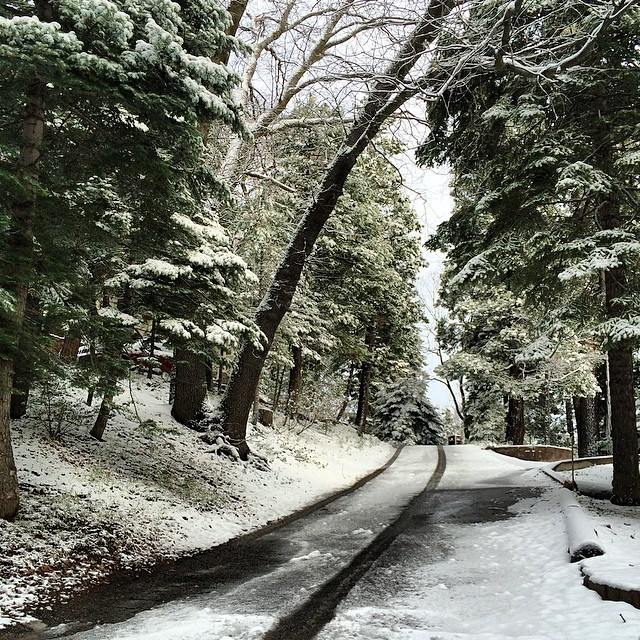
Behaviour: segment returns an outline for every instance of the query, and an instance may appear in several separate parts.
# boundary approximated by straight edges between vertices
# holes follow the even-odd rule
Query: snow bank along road
[[[72,636],[76,640],[300,640],[317,637],[323,640],[426,640],[501,639],[552,640],[639,639],[640,612],[623,603],[605,602],[582,586],[578,565],[569,564],[557,490],[537,469],[537,465],[513,460],[469,446],[445,447],[411,447],[404,449],[393,466],[356,492],[339,499],[304,518],[254,540],[246,541],[232,556],[219,558],[210,565],[140,581],[105,600],[99,593],[58,612],[64,624],[44,631],[44,637]],[[155,607],[164,590],[173,599],[177,587],[185,596]]]

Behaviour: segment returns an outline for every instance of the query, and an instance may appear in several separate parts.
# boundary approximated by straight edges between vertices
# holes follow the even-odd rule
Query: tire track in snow
[[[414,514],[415,508],[425,497],[429,493],[435,490],[443,477],[446,467],[446,455],[443,447],[438,445],[438,458],[436,468],[422,492],[414,497],[399,517],[388,527],[384,530],[344,568],[332,578],[326,582],[293,612],[276,623],[264,636],[262,640],[312,640],[334,616],[337,607],[378,558],[383,554],[400,534],[406,529]]]

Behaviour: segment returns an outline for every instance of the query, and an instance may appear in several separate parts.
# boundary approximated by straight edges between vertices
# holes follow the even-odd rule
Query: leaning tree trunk
[[[636,415],[633,374],[633,346],[628,340],[609,343],[608,353],[611,420],[613,451],[613,483],[612,502],[619,504],[640,505],[640,474],[638,462],[638,438],[636,428]],[[627,278],[624,264],[605,271],[606,312],[609,319],[623,318],[626,310],[621,300],[627,293]],[[621,227],[619,204],[614,198],[609,198],[600,209],[600,218],[604,229],[615,229]]]
[[[265,338],[262,348],[257,350],[252,343],[245,342],[220,405],[221,423],[231,442],[237,446],[241,457],[245,460],[249,453],[246,437],[247,420],[258,379],[280,323],[289,309],[307,258],[313,249],[317,239],[343,191],[345,183],[358,158],[385,122],[413,94],[412,90],[398,90],[398,85],[421,57],[429,43],[437,36],[439,29],[438,19],[451,11],[452,0],[430,2],[425,16],[397,56],[374,84],[361,111],[344,140],[343,146],[327,170],[314,199],[305,211],[268,290],[256,313],[255,321]]]
[[[99,411],[93,426],[89,434],[96,439],[102,441],[111,413],[113,406],[114,393],[112,391],[108,391],[104,394]]]
[[[23,182],[22,199],[8,203],[9,227],[5,248],[4,263],[7,267],[5,286],[15,297],[13,310],[1,318],[18,343],[23,323],[29,288],[33,275],[33,229],[37,189],[38,165],[44,130],[44,105],[45,81],[36,75],[27,87],[25,115],[22,124],[22,144],[17,164],[17,177]],[[8,351],[0,354],[0,518],[13,518],[19,505],[18,482],[10,435],[10,409],[14,367],[14,355]],[[41,0],[37,3],[38,17],[42,20],[51,20],[51,8],[48,2]]]
[[[574,405],[578,450],[578,457],[588,457],[594,453],[597,430],[596,408],[595,397],[575,397],[573,401]]]
[[[202,357],[197,354],[182,347],[177,347],[175,357],[175,393],[171,414],[180,424],[189,425],[195,419],[202,408],[207,393],[206,366]],[[253,403],[253,394],[249,401]]]

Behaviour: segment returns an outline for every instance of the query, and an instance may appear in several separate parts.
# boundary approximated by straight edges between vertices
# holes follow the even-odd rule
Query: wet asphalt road
[[[128,583],[99,589],[41,617],[49,626],[71,622],[56,633],[13,632],[5,637],[26,639],[69,636],[98,625],[118,623],[165,602],[179,602],[182,598],[192,606],[270,616],[273,621],[263,640],[307,640],[315,637],[332,618],[337,607],[355,586],[367,597],[384,597],[385,591],[393,590],[394,567],[412,563],[427,564],[447,557],[451,547],[442,525],[448,523],[462,524],[495,521],[510,517],[509,507],[519,500],[537,495],[539,489],[523,477],[524,471],[514,467],[502,476],[489,473],[485,484],[469,481],[473,474],[465,463],[463,447],[410,447],[393,467],[358,491],[333,502],[299,520],[258,538],[227,546],[175,564],[163,571]],[[112,634],[97,631],[95,638],[137,638],[136,634],[116,625]],[[293,562],[311,552],[319,555],[323,562]],[[176,628],[175,640],[190,639]],[[211,635],[197,636],[215,640],[221,637],[212,629]],[[447,470],[447,456],[454,459],[454,469]],[[368,532],[365,540],[358,540],[357,531]],[[91,631],[81,638],[94,638]]]

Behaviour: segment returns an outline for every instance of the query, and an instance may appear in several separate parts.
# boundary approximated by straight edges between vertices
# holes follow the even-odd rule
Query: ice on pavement
[[[272,617],[266,616],[239,614],[221,614],[210,607],[187,603],[164,605],[161,616],[155,609],[135,616],[133,624],[123,625],[107,625],[95,628],[89,632],[78,634],[74,638],[91,638],[95,640],[180,640],[184,639],[195,640],[259,640],[274,622]]]

